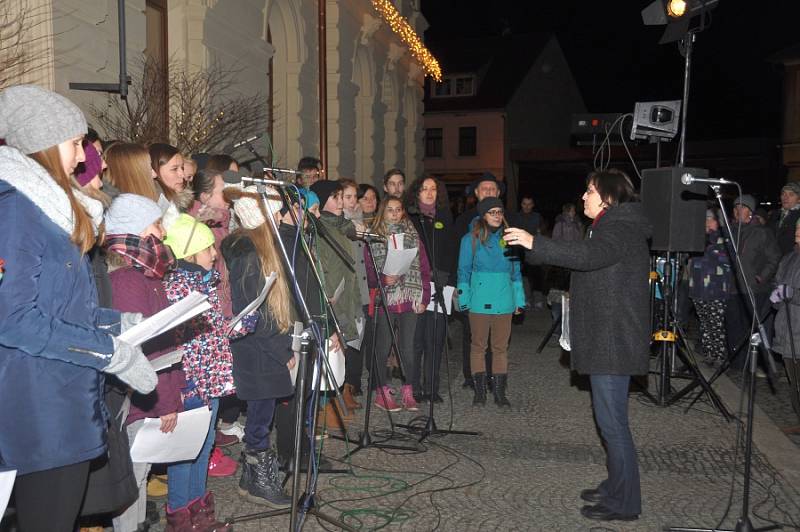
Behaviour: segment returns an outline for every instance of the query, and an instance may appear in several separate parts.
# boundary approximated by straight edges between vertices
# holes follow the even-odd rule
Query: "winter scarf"
[[[130,266],[140,271],[149,278],[162,279],[166,273],[170,271],[174,265],[175,259],[169,247],[152,235],[145,238],[130,234],[117,234],[115,235],[107,235],[103,244],[107,251],[116,253]]]
[[[423,290],[419,251],[414,259],[408,272],[395,285],[387,285],[385,289],[388,306],[398,305],[405,302],[411,302],[415,305],[422,303]],[[385,223],[385,234],[390,235],[404,234],[403,245],[404,249],[419,248],[419,236],[416,230],[408,220],[404,220],[399,224]],[[388,247],[392,241],[391,236],[383,243],[373,246],[373,252],[375,261],[381,271],[386,260]]]
[[[10,184],[38,207],[52,221],[68,234],[72,234],[75,224],[74,215],[67,194],[55,181],[45,168],[33,159],[23,154],[16,149],[6,146],[0,146],[0,178]],[[90,198],[76,188],[72,192],[90,217],[96,236],[103,217],[103,206],[101,202]]]

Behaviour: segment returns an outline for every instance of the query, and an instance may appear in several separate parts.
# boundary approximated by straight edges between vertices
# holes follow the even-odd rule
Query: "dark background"
[[[631,112],[636,101],[681,99],[683,83],[683,59],[676,43],[658,45],[664,26],[643,26],[640,12],[650,1],[590,1],[568,0],[530,1],[494,0],[488,3],[469,0],[422,0],[421,8],[430,25],[425,34],[426,40],[439,40],[451,37],[479,37],[500,35],[504,30],[519,33],[545,31],[557,34],[590,112]],[[770,56],[798,42],[797,27],[800,20],[800,2],[793,0],[774,0],[755,2],[740,0],[721,0],[712,12],[710,25],[696,37],[686,140],[724,139],[748,137],[780,137],[782,102],[782,65],[768,62]]]

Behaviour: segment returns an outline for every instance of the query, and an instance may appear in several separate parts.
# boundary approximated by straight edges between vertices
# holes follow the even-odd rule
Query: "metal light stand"
[[[369,373],[364,422],[364,427],[357,440],[351,440],[345,437],[348,442],[356,444],[354,448],[346,453],[341,459],[344,460],[363,449],[374,448],[411,451],[417,451],[417,448],[373,441],[369,431],[369,426],[371,415],[373,392],[378,379],[377,374],[377,362],[376,349],[378,309],[375,305],[373,320],[372,350],[371,354],[372,360]],[[388,310],[384,288],[378,268],[375,262],[371,246],[373,239],[365,236],[366,248],[378,284],[380,295],[380,301],[391,337],[391,341],[398,353],[398,363],[402,375],[406,375],[401,356],[399,356],[400,349]],[[393,432],[394,426],[391,413],[387,411],[388,418]],[[386,394],[382,387],[381,393]]]
[[[764,527],[754,528],[750,518],[749,503],[752,460],[752,445],[754,421],[753,417],[755,401],[755,377],[759,348],[763,348],[768,373],[774,374],[774,363],[770,354],[763,325],[759,319],[752,290],[746,280],[738,250],[724,206],[720,190],[720,185],[709,185],[714,192],[720,206],[724,224],[729,236],[734,253],[738,271],[745,280],[744,285],[753,309],[754,318],[758,323],[758,332],[750,336],[750,348],[747,361],[749,372],[748,381],[747,424],[745,445],[742,508],[741,513],[734,530],[699,528],[671,527],[663,527],[666,531],[685,532],[752,532],[778,529],[781,525],[771,525]]]
[[[481,432],[438,429],[435,422],[434,409],[435,384],[438,378],[438,369],[435,363],[436,355],[429,352],[427,358],[431,367],[429,385],[429,409],[425,427],[420,427],[408,424],[399,424],[397,426],[413,432],[419,432],[420,436],[418,442],[422,442],[431,436],[446,434],[453,434],[475,436],[480,436]],[[440,312],[444,316],[445,308],[442,288],[436,277],[436,262],[435,235],[428,235],[424,227],[424,220],[420,220],[420,224],[425,242],[426,249],[431,249],[430,259],[434,289],[433,299],[434,307],[432,338],[433,350],[437,351],[437,324]],[[446,339],[444,349],[447,349]]]
[[[292,504],[290,508],[273,511],[262,512],[233,518],[226,523],[230,524],[288,514],[290,518],[291,532],[296,530],[300,512],[299,501],[303,502],[303,513],[310,513],[342,529],[355,532],[353,528],[322,513],[314,507],[314,494],[316,490],[316,475],[312,474],[314,458],[313,448],[309,451],[308,470],[306,476],[306,492],[298,497],[299,481],[298,473],[301,441],[303,425],[302,421],[305,410],[305,378],[306,369],[304,364],[307,353],[300,357],[301,367],[298,368],[298,377],[301,381],[301,395],[296,398],[296,420],[300,420],[295,426],[295,454],[293,461],[296,467],[293,483]],[[294,268],[281,238],[273,214],[268,210],[268,222],[281,251],[281,255],[293,286],[294,297],[302,313],[305,325],[311,329],[319,346],[325,345],[319,331],[315,331],[314,323],[306,302],[298,283]],[[315,401],[314,412],[310,421],[310,439],[315,433],[318,401]],[[321,366],[318,374],[314,396],[318,396],[318,388],[323,370]],[[268,200],[265,186],[261,185],[260,193],[267,206]],[[287,204],[294,220],[298,219],[292,208],[292,204],[289,200]],[[301,344],[308,351],[309,341],[306,333],[305,341],[301,340]],[[327,360],[318,349],[323,362],[327,367]],[[334,316],[333,320],[338,332],[338,323]],[[302,230],[302,226],[297,225],[298,230]],[[313,265],[313,261],[309,257],[309,263]],[[282,195],[286,192],[281,188]],[[330,375],[333,373],[327,368]]]

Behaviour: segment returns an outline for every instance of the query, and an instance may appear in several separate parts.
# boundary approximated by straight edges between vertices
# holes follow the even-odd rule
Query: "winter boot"
[[[174,510],[170,510],[166,505],[165,510],[167,523],[165,528],[165,532],[188,532],[197,530],[201,530],[201,528],[195,526],[192,522],[192,516],[188,507],[185,507]]]
[[[512,405],[506,397],[507,381],[507,374],[498,374],[494,376],[494,403],[501,407],[509,407]]]
[[[484,372],[473,374],[474,390],[473,406],[482,406],[486,404],[486,384],[487,382],[485,373]]]
[[[279,478],[277,458],[275,452],[270,449],[260,451],[244,450],[244,457],[243,473],[238,492],[248,500],[278,509],[285,508],[291,505],[291,498],[285,495],[282,490],[281,482]]]
[[[215,516],[215,506],[213,493],[208,490],[204,496],[194,500],[188,505],[193,525],[199,530],[206,532],[232,532],[233,526],[218,521]]]
[[[350,384],[344,384],[342,395],[342,398],[348,410],[353,410],[362,408],[362,404],[354,398],[355,393],[354,386]]]
[[[401,393],[403,408],[408,411],[414,412],[419,410],[418,404],[413,395],[413,390],[411,385],[406,384],[401,386]]]

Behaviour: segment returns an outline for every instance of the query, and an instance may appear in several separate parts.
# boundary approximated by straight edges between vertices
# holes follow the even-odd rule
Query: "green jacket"
[[[334,303],[333,307],[345,337],[345,341],[350,341],[358,337],[356,319],[362,315],[362,311],[359,288],[356,273],[348,268],[337,253],[319,234],[316,238],[316,246],[318,263],[325,287],[326,296],[331,299],[343,278],[344,284],[342,293]],[[345,235],[349,227],[354,229],[353,223],[342,216],[337,216],[323,211],[321,217],[318,221],[326,232],[353,260],[351,242]]]

